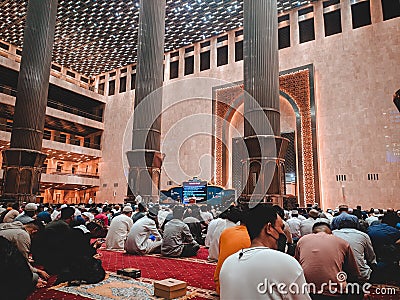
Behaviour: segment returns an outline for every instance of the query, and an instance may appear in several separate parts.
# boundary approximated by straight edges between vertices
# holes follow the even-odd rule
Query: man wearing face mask
[[[246,220],[246,227],[251,240],[251,246],[234,253],[225,260],[220,273],[220,293],[221,299],[310,299],[309,295],[302,288],[306,283],[303,271],[299,263],[292,257],[277,250],[279,244],[286,243],[286,237],[283,230],[284,225],[281,217],[277,214],[275,209],[267,204],[261,203],[249,211]],[[299,291],[292,289],[293,285],[299,286]]]

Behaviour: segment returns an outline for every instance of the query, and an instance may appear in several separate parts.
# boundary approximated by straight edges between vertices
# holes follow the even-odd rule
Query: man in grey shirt
[[[163,240],[161,248],[161,253],[163,256],[178,257],[187,257],[196,255],[200,247],[194,239],[187,224],[182,221],[184,212],[184,207],[180,206],[175,206],[173,212],[173,219],[166,224],[164,229]]]
[[[22,224],[26,224],[31,222],[34,221],[34,217],[36,213],[37,207],[35,203],[27,203],[24,208],[24,212],[16,217],[14,220],[14,221],[18,221],[22,223]]]
[[[358,230],[358,222],[353,218],[344,216],[338,225],[339,229],[333,231],[333,234],[338,237],[343,239],[349,243],[351,248],[352,249],[358,266],[362,277],[366,281],[368,281],[372,272],[371,265],[376,265],[376,257],[372,245],[370,238],[367,234],[363,232]]]
[[[304,236],[312,233],[312,229],[319,215],[319,213],[317,210],[313,209],[312,209],[308,212],[308,216],[310,216],[305,220],[301,221],[300,226],[300,230],[301,236]]]

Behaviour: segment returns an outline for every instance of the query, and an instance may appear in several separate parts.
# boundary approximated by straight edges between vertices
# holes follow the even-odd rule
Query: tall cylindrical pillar
[[[245,95],[244,114],[245,120],[244,137],[249,156],[247,160],[243,162],[245,171],[244,173],[247,178],[243,178],[247,184],[243,194],[248,198],[271,196],[272,197],[280,197],[284,191],[282,183],[282,169],[281,165],[284,158],[284,153],[287,146],[287,140],[280,137],[279,76],[278,35],[277,4],[276,0],[267,1],[263,0],[244,0],[244,83]],[[271,175],[267,175],[267,171],[272,169]],[[271,152],[271,147],[277,150]],[[266,124],[268,119],[270,125]]]
[[[135,108],[133,124],[132,146],[132,150],[127,153],[130,168],[129,175],[129,187],[134,195],[140,194],[145,200],[154,201],[158,200],[159,188],[159,180],[162,157],[160,150],[161,127],[162,93],[156,92],[163,84],[164,34],[165,36],[165,16],[166,0],[140,0],[139,27],[138,56],[135,96]]]
[[[16,100],[11,138],[10,148],[4,152],[5,181],[4,188],[4,196],[26,201],[34,201],[39,189],[41,169],[46,155],[41,152],[48,92],[50,71],[56,19],[58,0],[30,0],[28,4],[23,48],[18,80]]]

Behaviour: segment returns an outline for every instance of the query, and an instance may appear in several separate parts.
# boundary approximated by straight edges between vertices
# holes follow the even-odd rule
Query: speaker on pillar
[[[393,101],[400,113],[400,90],[399,90],[394,94],[393,99]]]

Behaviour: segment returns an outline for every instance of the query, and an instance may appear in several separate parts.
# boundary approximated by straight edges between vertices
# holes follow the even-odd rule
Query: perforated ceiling
[[[87,76],[94,75],[136,62],[138,18],[139,14],[139,0],[59,0],[53,57],[53,61]],[[169,51],[242,26],[243,10],[242,0],[167,0],[166,16],[166,35],[165,50]],[[27,0],[0,0],[0,39],[15,45],[22,47],[27,4]],[[310,3],[308,0],[278,0],[278,8],[279,12]]]

